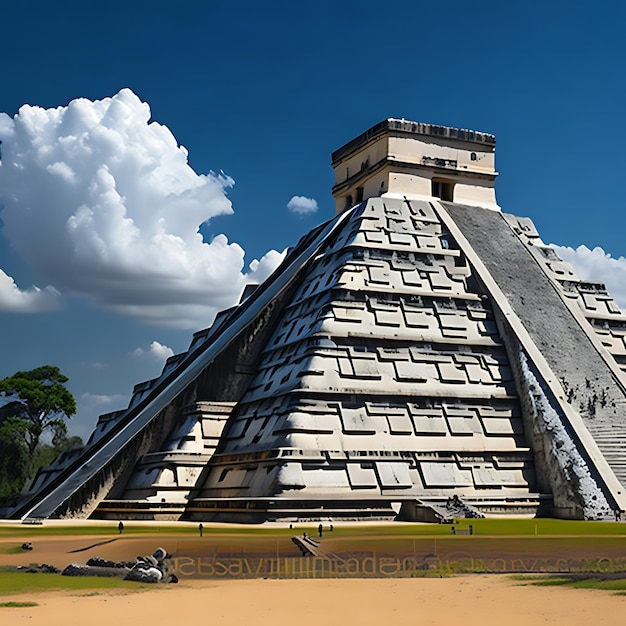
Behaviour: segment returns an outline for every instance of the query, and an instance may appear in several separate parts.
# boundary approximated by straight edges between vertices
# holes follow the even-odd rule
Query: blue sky
[[[533,218],[545,242],[573,248],[562,252],[593,278],[603,275],[622,304],[626,305],[623,174],[626,127],[622,122],[625,97],[625,4],[618,2],[369,2],[202,2],[193,0],[94,3],[33,1],[2,6],[2,77],[0,88],[0,133],[4,177],[0,176],[0,267],[5,277],[0,294],[1,376],[48,363],[60,365],[81,408],[71,424],[72,433],[87,437],[98,413],[123,408],[135,383],[158,375],[167,353],[185,350],[194,330],[210,324],[212,312],[230,303],[237,288],[250,278],[262,278],[278,257],[271,254],[260,267],[249,269],[249,263],[295,243],[309,228],[333,216],[331,152],[385,117],[398,117],[489,132],[497,135],[497,198],[504,211]],[[109,117],[123,160],[108,152],[107,177],[94,179],[102,144],[61,146],[58,119],[71,101],[88,99],[65,117],[66,136],[83,127],[102,102],[118,106]],[[111,185],[135,202],[124,219],[111,217],[124,203],[107,208]],[[318,210],[298,214],[287,207],[294,195],[316,200]],[[154,126],[139,118],[137,134],[128,119],[144,110],[147,103]],[[170,203],[170,183],[186,189],[183,200]],[[8,176],[10,160],[25,160],[26,168]],[[51,156],[45,170],[29,148]],[[202,226],[205,244],[194,238],[197,227]],[[188,150],[188,168],[176,143]],[[45,171],[60,183],[48,187]],[[24,103],[34,108],[14,118]],[[596,253],[572,250],[583,244]]]

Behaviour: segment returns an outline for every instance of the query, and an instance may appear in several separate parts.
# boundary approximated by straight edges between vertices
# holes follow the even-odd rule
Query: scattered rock
[[[88,576],[111,577],[115,577],[124,578],[130,570],[126,568],[105,567],[79,564],[79,563],[71,563],[63,570],[62,575],[67,576]]]
[[[116,568],[124,568],[131,569],[136,563],[132,561],[125,561],[115,562],[99,557],[92,557],[87,561],[86,565],[91,566],[101,567]]]
[[[47,564],[31,564],[28,566],[18,566],[17,569],[22,572],[31,573],[60,573],[59,569],[51,565]]]
[[[163,562],[166,558],[170,557],[164,549],[159,547],[155,551],[152,556],[155,559],[159,562]]]
[[[163,577],[163,572],[155,567],[147,566],[143,565],[138,565],[129,571],[124,580],[131,580],[146,583],[157,583],[162,581]]]
[[[146,583],[176,583],[179,579],[173,574],[169,574],[165,560],[172,557],[162,548],[158,548],[151,556],[138,556],[134,562],[121,561],[115,562],[99,557],[91,557],[85,565],[76,563],[72,563],[63,570],[62,575],[69,576],[87,576],[118,577],[134,581]]]
[[[133,580],[146,583],[156,583],[160,582],[169,583],[174,583],[178,582],[177,577],[168,573],[168,568],[165,562],[166,559],[172,557],[163,548],[159,548],[150,556],[138,556],[136,562],[126,576],[125,580]]]

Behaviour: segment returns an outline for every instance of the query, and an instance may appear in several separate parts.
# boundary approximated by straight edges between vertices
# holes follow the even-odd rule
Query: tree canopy
[[[18,371],[14,375],[0,380],[0,427],[10,418],[20,418],[29,455],[32,459],[44,431],[52,431],[54,436],[63,439],[67,432],[66,420],[76,413],[76,403],[72,394],[65,386],[69,379],[56,366],[46,365],[27,371]]]
[[[29,475],[30,465],[30,460],[25,439],[25,435],[27,428],[26,422],[20,418],[10,417],[0,421],[0,499],[18,495]]]

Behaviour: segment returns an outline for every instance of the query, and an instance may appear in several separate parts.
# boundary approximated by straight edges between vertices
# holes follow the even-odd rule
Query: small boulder
[[[86,565],[90,566],[107,567],[115,567],[116,564],[112,561],[99,557],[92,557],[87,561]]]
[[[51,565],[43,563],[45,564],[32,564],[28,566],[18,566],[17,570],[28,573],[60,573],[61,570]]]
[[[131,569],[125,577],[125,580],[130,580],[145,583],[159,583],[163,579],[163,575],[162,571],[155,567],[147,567],[138,565]]]
[[[128,571],[128,568],[103,567],[100,566],[84,565],[76,563],[72,563],[63,570],[62,575],[67,576],[89,576],[112,577],[124,578]]]

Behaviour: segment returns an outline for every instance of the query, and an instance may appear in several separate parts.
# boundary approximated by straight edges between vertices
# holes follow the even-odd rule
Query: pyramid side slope
[[[548,367],[542,381],[549,387],[560,412],[577,443],[577,449],[585,457],[589,469],[608,490],[606,494],[610,506],[623,510],[626,456],[616,454],[609,438],[595,436],[597,430],[606,434],[608,428],[619,438],[623,437],[626,424],[626,398],[622,371],[610,352],[603,347],[595,332],[576,304],[536,255],[536,251],[515,229],[516,218],[480,209],[469,210],[462,206],[445,203],[445,209],[479,258],[485,270],[501,291],[502,303],[523,326],[524,332],[519,337],[527,333],[525,352],[533,351],[537,368]]]
[[[223,351],[246,329],[254,326],[263,312],[275,302],[319,248],[341,225],[350,216],[348,212],[320,226],[306,236],[265,284],[224,319],[215,333],[208,333],[204,342],[194,346],[176,365],[174,369],[150,384],[139,401],[117,417],[110,429],[88,447],[70,464],[34,493],[28,494],[9,515],[15,518],[44,518],[55,515],[85,515],[85,511],[92,511],[107,493],[120,475],[129,473],[135,461],[121,460],[126,450],[146,451],[146,435],[151,427],[159,431],[161,440],[165,440],[169,431],[174,426],[180,401],[185,392]],[[171,424],[160,426],[154,421],[165,415]]]

